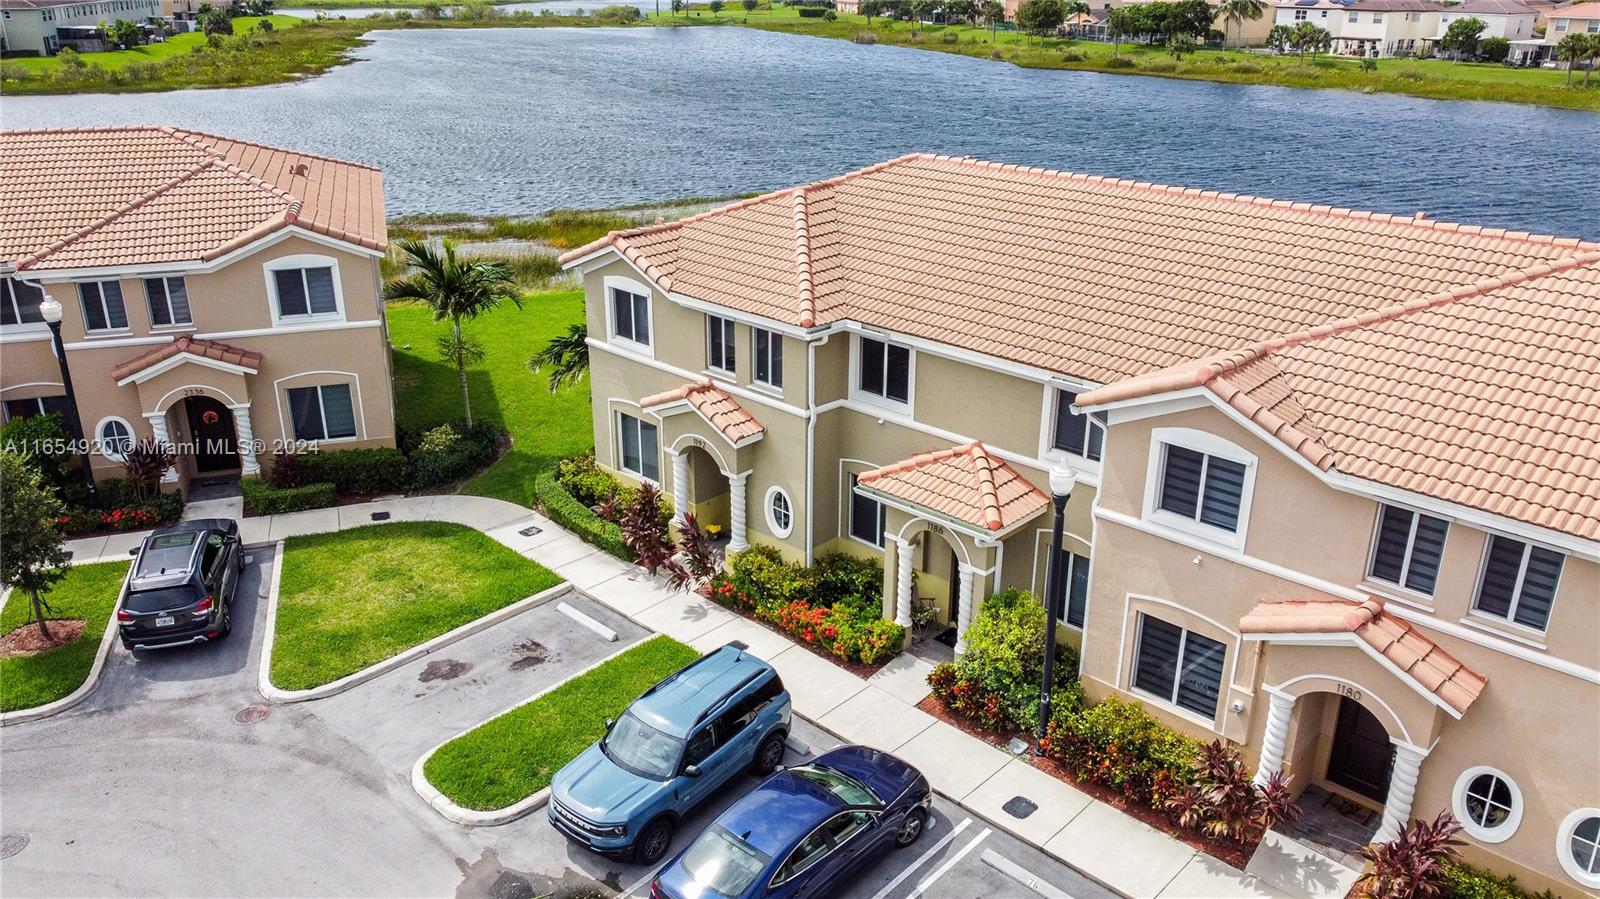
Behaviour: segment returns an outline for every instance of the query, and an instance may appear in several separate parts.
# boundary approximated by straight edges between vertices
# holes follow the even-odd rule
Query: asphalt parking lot
[[[609,644],[546,604],[339,695],[306,703],[267,706],[255,690],[271,547],[254,547],[240,584],[233,635],[226,642],[139,656],[114,648],[97,690],[83,703],[64,714],[0,731],[0,828],[20,851],[0,862],[0,894],[7,896],[445,896],[520,899],[648,894],[648,870],[595,857],[556,834],[540,812],[500,827],[468,828],[449,823],[422,803],[408,781],[414,760],[439,742],[649,634],[595,602],[573,601],[621,636]],[[1094,897],[1112,894],[941,797],[935,804],[935,823],[919,843],[861,871],[845,899],[913,899],[917,897]],[[756,779],[737,779],[679,831],[679,848]],[[789,764],[837,742],[797,719]],[[1029,876],[1061,892],[1038,891],[1023,884]]]

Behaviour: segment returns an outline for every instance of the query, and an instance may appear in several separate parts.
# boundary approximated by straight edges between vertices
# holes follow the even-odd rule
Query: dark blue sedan
[[[832,895],[848,873],[893,849],[916,843],[926,826],[932,795],[926,778],[914,768],[888,753],[862,746],[847,746],[830,751],[809,763],[780,771],[735,803],[663,869],[652,884],[651,899],[743,899],[760,896],[770,899],[818,899]]]

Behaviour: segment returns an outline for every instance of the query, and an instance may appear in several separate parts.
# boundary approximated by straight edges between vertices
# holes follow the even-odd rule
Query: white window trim
[[[1425,515],[1442,520],[1446,523],[1445,544],[1441,551],[1439,569],[1435,574],[1435,589],[1437,589],[1439,576],[1445,569],[1444,553],[1448,548],[1450,529],[1454,523],[1451,519],[1425,512],[1399,503],[1379,502],[1376,509],[1370,544],[1363,581],[1378,585],[1387,590],[1396,591],[1414,598],[1406,601],[1430,607],[1435,593],[1415,590],[1405,584],[1410,571],[1415,537],[1421,516]],[[1391,507],[1409,512],[1413,515],[1411,526],[1407,536],[1399,582],[1390,582],[1374,574],[1373,568],[1381,534],[1384,509]]]
[[[617,470],[621,471],[659,488],[662,486],[659,480],[646,475],[640,471],[625,468],[621,417],[625,415],[636,420],[642,425],[649,425],[657,429],[657,472],[663,471],[662,460],[663,449],[660,438],[660,422],[647,420],[642,413],[637,415],[615,409],[612,413],[614,429],[613,446],[615,456],[614,463]],[[643,449],[641,436],[640,444],[641,454],[641,469],[643,466]]]
[[[1600,889],[1600,874],[1591,874],[1578,867],[1571,854],[1570,842],[1574,832],[1579,824],[1592,817],[1600,817],[1600,808],[1584,807],[1575,810],[1563,819],[1557,831],[1556,848],[1557,857],[1564,871],[1576,882],[1592,889]]]
[[[326,370],[295,373],[275,380],[273,385],[283,446],[310,446],[335,445],[367,439],[368,430],[364,415],[364,402],[359,375],[353,372]],[[299,441],[293,438],[292,414],[285,407],[288,388],[304,386],[324,387],[327,382],[285,386],[284,382],[317,375],[343,376],[350,379],[353,406],[357,421],[357,436],[318,441]]]
[[[907,343],[897,341],[890,335],[866,335],[853,333],[851,338],[847,397],[851,401],[887,411],[910,415],[915,408],[916,386],[917,350]],[[863,339],[874,340],[888,346],[897,346],[908,351],[908,369],[907,400],[903,402],[861,390],[859,386]]]
[[[864,460],[852,459],[840,459],[840,494],[843,500],[839,522],[840,536],[882,554],[886,550],[887,537],[883,545],[864,540],[855,534],[852,527],[853,501],[857,489],[851,483],[852,476],[859,476],[860,472],[850,472],[845,470],[845,464],[859,464],[869,466],[865,471],[869,471],[881,466]],[[879,520],[880,524],[886,524],[886,514],[882,511],[885,505],[875,498],[863,493],[864,498],[872,499],[880,507]]]
[[[779,538],[787,538],[792,534],[795,524],[796,512],[792,497],[781,487],[775,485],[766,492],[763,505],[769,529],[773,535]],[[789,510],[789,523],[787,527],[782,527],[777,523],[773,508],[774,499],[781,496]]]
[[[1246,541],[1258,461],[1255,455],[1222,438],[1207,432],[1186,428],[1155,428],[1151,433],[1142,517],[1147,522],[1223,546],[1242,551]],[[1160,509],[1159,497],[1165,461],[1165,447],[1169,444],[1245,465],[1237,528],[1232,532]]]
[[[105,336],[118,336],[130,334],[132,322],[127,313],[127,297],[121,289],[121,280],[116,278],[101,278],[74,282],[83,320],[83,329],[86,341]],[[110,320],[103,285],[107,283],[117,284],[123,308],[123,316],[127,324],[120,327],[110,327],[95,329],[90,329],[85,296],[82,289],[83,285],[90,284],[96,285],[103,316],[109,325]]]
[[[352,412],[355,412],[354,386],[341,382],[325,384],[314,384],[285,388],[285,397],[290,389],[313,389],[317,391],[319,417],[321,418],[322,430],[325,435],[329,430],[326,418],[326,410],[322,392],[324,388],[334,386],[347,386],[352,388]],[[357,422],[357,433],[349,436],[303,439],[296,437],[293,442],[297,445],[303,445],[314,447],[330,444],[337,444],[357,441],[361,431],[361,425]],[[291,405],[291,419],[288,425],[292,433],[294,425]]]
[[[48,324],[42,321],[34,322],[20,322],[20,308],[15,308],[19,321],[14,324],[0,325],[6,335],[30,332],[43,332],[48,333]],[[44,287],[41,283],[26,280],[16,276],[11,276],[4,279],[13,286],[10,292],[13,296],[8,300],[5,295],[6,291],[0,290],[0,303],[15,303],[15,284],[21,283],[38,290],[43,294],[42,300],[51,298],[51,294]]]
[[[1175,700],[1181,676],[1183,652],[1192,629],[1159,617],[1162,622],[1179,628],[1182,633],[1179,646],[1172,694],[1164,697],[1150,692],[1135,685],[1139,657],[1141,650],[1144,619],[1158,617],[1135,609],[1136,626],[1131,656],[1127,673],[1129,693],[1150,700],[1164,710],[1194,722],[1214,731],[1219,730],[1217,710],[1208,718],[1178,704]],[[1220,680],[1216,705],[1219,711],[1230,686],[1229,680]],[[1227,669],[1229,646],[1227,641],[1213,641],[1224,647],[1224,673]]]
[[[1516,632],[1533,635],[1541,639],[1547,635],[1561,595],[1561,587],[1569,568],[1570,553],[1520,536],[1486,529],[1480,559],[1479,568],[1469,600],[1468,617]],[[1516,580],[1515,592],[1504,617],[1479,609],[1477,604],[1481,594],[1491,547],[1496,536],[1525,544]],[[1521,600],[1531,550],[1536,547],[1560,555],[1564,560],[1552,591],[1551,605],[1544,627],[1539,628],[1517,622],[1515,616]]]
[[[92,433],[92,450],[108,459],[120,463],[126,459],[125,454],[120,454],[107,451],[109,446],[102,436],[103,430],[108,423],[115,422],[121,424],[126,430],[136,446],[139,440],[138,432],[129,421],[119,416],[112,415],[102,418],[96,425]]]
[[[1491,766],[1475,766],[1467,769],[1458,777],[1452,792],[1452,811],[1465,832],[1479,842],[1492,844],[1503,842],[1513,836],[1520,825],[1525,807],[1520,788],[1508,774]],[[1473,780],[1484,775],[1494,776],[1506,785],[1511,795],[1511,807],[1507,820],[1501,825],[1491,828],[1486,828],[1472,821],[1466,806],[1466,793]]]
[[[263,263],[263,272],[266,285],[270,315],[274,327],[291,326],[309,322],[346,321],[346,310],[342,289],[341,273],[338,258],[319,254],[298,254],[275,258]],[[282,316],[277,289],[275,272],[286,269],[330,268],[336,308],[334,313],[313,313]],[[308,310],[310,300],[307,295]]]
[[[730,380],[736,380],[738,324],[732,319],[712,313],[706,313],[705,320],[707,372],[711,374],[721,376]],[[725,352],[730,349],[734,358],[734,368],[725,368],[715,363],[710,359],[712,350],[711,333],[713,326],[725,328],[732,325],[733,335],[732,343],[725,341]]]
[[[147,312],[152,312],[153,298],[150,294],[149,280],[158,280],[162,282],[163,298],[170,318],[172,314],[170,291],[166,282],[174,278],[183,282],[187,298],[187,285],[185,275],[179,274],[155,274],[143,276],[140,280],[145,292],[147,304]],[[191,304],[190,309],[190,320],[186,322],[176,322],[165,325],[155,324],[154,315],[150,315],[150,332],[155,333],[168,333],[193,331],[197,330],[193,321],[193,308]]]
[[[645,284],[623,276],[607,275],[602,278],[603,303],[605,312],[607,341],[613,346],[636,355],[654,359],[655,336],[654,332],[655,316],[655,300],[653,291]],[[617,336],[613,293],[616,289],[646,297],[648,343],[641,343],[635,340]]]
[[[1080,473],[1086,470],[1098,473],[1102,465],[1108,444],[1108,435],[1109,422],[1099,422],[1088,411],[1080,414],[1090,419],[1089,430],[1098,425],[1102,435],[1100,460],[1091,459],[1087,454],[1089,433],[1085,434],[1085,454],[1075,454],[1054,445],[1060,417],[1059,394],[1064,393],[1080,394],[1087,391],[1080,389],[1073,389],[1057,384],[1046,384],[1043,417],[1045,427],[1041,433],[1039,458],[1048,462],[1068,461]]]

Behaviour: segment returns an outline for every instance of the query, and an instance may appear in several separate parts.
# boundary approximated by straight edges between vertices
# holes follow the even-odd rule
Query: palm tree
[[[1223,0],[1218,10],[1224,18],[1225,23],[1237,25],[1238,29],[1238,44],[1242,46],[1243,42],[1242,33],[1242,27],[1245,20],[1257,20],[1263,15],[1265,7],[1263,0]]]
[[[1578,33],[1568,33],[1557,45],[1557,56],[1568,62],[1566,86],[1571,87],[1573,69],[1578,62],[1586,58],[1589,54],[1589,42],[1586,35]]]
[[[1083,0],[1068,0],[1065,5],[1065,20],[1074,22],[1074,30],[1076,33],[1078,22],[1074,21],[1080,16],[1089,16],[1092,10],[1089,4]]]
[[[551,339],[543,349],[528,359],[527,365],[535,373],[539,373],[544,367],[549,367],[548,388],[551,393],[556,393],[560,387],[578,383],[589,369],[589,355],[587,345],[587,323],[569,324],[568,333]]]
[[[1596,58],[1600,58],[1600,34],[1590,34],[1587,38],[1587,57],[1589,64],[1585,71],[1583,86],[1586,90],[1589,86],[1590,77],[1595,67]]]
[[[444,239],[440,250],[423,240],[407,239],[398,243],[413,274],[391,280],[384,287],[384,297],[388,300],[415,300],[424,302],[433,310],[435,321],[451,320],[453,334],[440,338],[440,354],[457,368],[466,422],[470,428],[472,421],[466,366],[484,358],[481,344],[462,336],[461,321],[489,313],[507,299],[520,309],[522,300],[515,290],[511,269],[504,261],[458,258],[453,241]]]
[[[997,40],[997,26],[1005,21],[1005,9],[1003,4],[997,0],[986,0],[982,7],[982,14],[986,24],[990,27],[992,43]]]

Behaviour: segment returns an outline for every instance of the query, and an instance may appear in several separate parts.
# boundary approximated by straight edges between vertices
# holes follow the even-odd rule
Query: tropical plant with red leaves
[[[663,567],[675,574],[679,566],[673,558],[674,550],[662,513],[659,490],[648,482],[640,488],[637,499],[622,515],[619,522],[624,540],[636,556],[636,560],[652,577]]]
[[[1443,811],[1432,822],[1412,821],[1393,842],[1372,844],[1359,850],[1373,867],[1357,880],[1357,894],[1375,899],[1432,899],[1444,896],[1450,882],[1449,869],[1459,858],[1456,848],[1464,843],[1454,837],[1463,829],[1449,811]]]
[[[167,445],[146,437],[127,449],[122,461],[131,481],[137,489],[140,499],[146,499],[158,492],[161,478],[175,463],[175,455]]]
[[[1287,781],[1279,771],[1262,787],[1255,784],[1238,751],[1215,740],[1203,747],[1193,769],[1193,781],[1175,796],[1166,801],[1166,806],[1181,826],[1202,831],[1210,837],[1244,842],[1279,822],[1292,822],[1301,811],[1292,801]]]
[[[722,554],[720,549],[699,524],[695,515],[686,512],[679,527],[678,551],[678,567],[670,572],[669,586],[678,590],[696,588],[708,581],[721,570]]]

